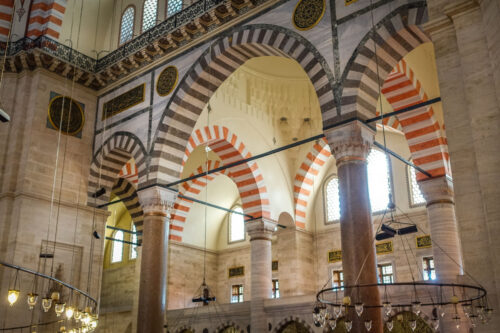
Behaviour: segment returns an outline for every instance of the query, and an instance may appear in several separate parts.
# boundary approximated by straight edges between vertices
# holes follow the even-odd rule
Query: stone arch
[[[263,176],[256,161],[252,161],[229,168],[226,174],[229,177],[235,182],[239,192],[244,212],[255,217],[270,217],[269,201],[266,187]],[[216,125],[195,130],[188,140],[182,161],[182,165],[186,162],[193,150],[199,145],[206,144],[219,156],[223,164],[226,165],[252,156],[242,141],[226,127]]]
[[[440,126],[439,122],[435,119],[432,105],[428,106],[424,106],[414,110],[397,116],[397,122],[405,136],[409,145],[412,158],[414,164],[420,167],[435,177],[451,175],[447,143]],[[422,85],[412,70],[403,59],[392,70],[383,84],[382,91],[391,105],[394,111],[398,110],[427,101],[428,97],[424,90]],[[427,176],[417,171],[417,180],[427,179]],[[384,119],[384,123],[388,123],[389,120]]]
[[[171,218],[169,238],[181,242],[182,240],[182,234],[187,216],[193,204],[193,201],[182,197],[178,197],[174,205],[174,210]],[[210,174],[206,177],[197,178],[183,183],[180,188],[179,192],[187,196],[196,196],[206,187],[208,182],[212,180],[219,175],[228,175],[228,169],[225,169],[218,172]],[[208,161],[208,170],[210,170],[221,166],[221,161]],[[206,172],[206,166],[200,166],[195,170],[198,174]],[[190,177],[195,175],[191,173]]]
[[[188,325],[184,325],[179,328],[175,330],[175,333],[195,333],[195,329]]]
[[[294,316],[290,316],[283,319],[278,323],[273,331],[273,333],[279,333],[286,332],[285,330],[289,324],[297,324],[301,327],[307,331],[298,331],[298,333],[307,332],[314,332],[313,330],[308,323],[304,320],[300,318]]]
[[[137,232],[137,239],[139,244],[142,244],[143,217],[143,211],[137,194],[136,189],[132,182],[124,178],[120,177],[115,181],[111,192],[111,196],[114,195],[118,196],[122,201],[131,216]]]
[[[228,320],[226,322],[219,324],[215,330],[215,333],[225,332],[224,331],[225,329],[230,328],[234,328],[236,332],[243,333],[245,333],[245,330],[243,329],[233,321]]]
[[[305,228],[306,224],[306,216],[307,208],[312,191],[314,179],[319,172],[321,167],[325,164],[327,160],[331,155],[330,148],[325,138],[323,138],[318,140],[307,154],[304,160],[301,164],[294,179],[294,191],[295,213],[295,223],[298,228]]]
[[[88,205],[92,206],[106,203],[110,200],[111,191],[115,181],[124,165],[133,157],[135,161],[138,169],[139,182],[146,173],[146,163],[147,153],[142,143],[134,134],[127,132],[117,132],[109,137],[95,153],[90,167],[90,171],[88,187]],[[91,196],[100,188],[104,188],[105,193],[96,199]]]
[[[431,40],[418,26],[427,20],[426,5],[425,0],[414,3],[400,6],[376,24],[374,28],[369,31],[361,41],[346,65],[341,80],[342,84],[341,111],[339,112],[341,116],[356,112],[360,116],[368,118],[375,116],[377,101],[379,97],[378,84],[382,84],[392,70],[403,57],[421,44]],[[335,123],[337,119],[324,119],[325,126]],[[378,57],[375,58],[374,45],[376,45]],[[377,76],[377,58],[379,71]]]
[[[272,25],[260,24],[234,28],[222,38],[213,43],[211,48],[207,48],[189,70],[176,89],[168,104],[159,124],[152,149],[152,159],[149,182],[169,183],[177,180],[181,172],[183,157],[187,141],[200,114],[212,95],[222,83],[228,77],[240,66],[251,58],[263,56],[278,56],[294,59],[303,67],[315,88],[323,116],[334,113],[333,76],[324,58],[309,41],[293,31]]]

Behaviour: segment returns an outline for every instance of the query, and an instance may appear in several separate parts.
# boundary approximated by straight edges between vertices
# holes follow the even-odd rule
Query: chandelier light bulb
[[[371,330],[372,326],[372,321],[370,320],[366,320],[364,323],[365,327],[368,332]]]
[[[333,319],[329,321],[329,325],[332,331],[333,330],[336,328],[337,324],[337,323],[336,319]]]
[[[60,298],[60,293],[57,291],[55,291],[51,293],[51,298],[54,302],[58,302]]]
[[[89,325],[91,319],[90,314],[86,313],[84,313],[81,320],[82,320],[83,324],[85,325]]]
[[[73,307],[69,306],[66,309],[65,314],[67,319],[71,319],[72,318],[74,314],[74,310]]]
[[[54,310],[58,318],[59,317],[61,316],[61,315],[64,311],[65,307],[65,303],[56,303],[54,307]]]
[[[337,305],[336,305],[334,306],[333,307],[333,313],[335,318],[338,319],[340,317],[341,313],[341,307]]]
[[[383,304],[383,308],[384,312],[387,316],[391,316],[390,315],[392,311],[392,304],[389,302],[385,302]]]
[[[49,311],[52,305],[52,299],[47,297],[42,299],[42,307],[45,313]]]
[[[359,318],[362,314],[364,309],[363,303],[356,303],[355,306],[355,310]]]
[[[437,330],[439,327],[439,320],[436,318],[435,317],[432,321],[432,326],[434,330]]]
[[[421,302],[420,302],[417,301],[412,303],[412,312],[413,312],[418,316],[420,314],[421,310]]]
[[[410,327],[413,330],[411,331],[415,331],[417,326],[417,321],[415,320],[411,320],[409,321]]]
[[[82,316],[82,313],[77,309],[76,311],[75,309],[74,316],[74,317],[77,322],[81,320]]]
[[[392,319],[388,321],[387,320],[386,326],[389,332],[391,332],[392,331],[394,326],[394,321],[393,323]]]
[[[346,321],[345,322],[345,327],[348,333],[349,332],[350,332],[352,328],[352,321],[348,320]]]
[[[16,289],[9,289],[8,292],[8,296],[7,298],[10,305],[10,306],[14,306],[13,305],[18,299],[20,291]]]
[[[27,303],[29,307],[30,310],[32,310],[36,304],[38,299],[38,295],[33,293],[29,293],[27,297]]]

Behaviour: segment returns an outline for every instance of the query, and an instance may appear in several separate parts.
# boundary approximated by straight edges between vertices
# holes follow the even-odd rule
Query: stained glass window
[[[333,278],[332,276],[332,281],[333,287],[343,287],[344,285],[344,278],[343,271],[341,270],[335,270],[332,272]],[[344,288],[340,289],[343,290],[343,289]]]
[[[167,7],[167,17],[169,17],[173,15],[182,10],[183,2],[182,0],[168,0]]]
[[[151,28],[155,26],[157,17],[157,12],[158,0],[145,0],[144,2],[143,9],[142,30],[142,32],[146,31]]]
[[[432,280],[436,280],[436,275],[433,257],[424,257],[423,260],[423,277],[425,281]]]
[[[130,259],[136,259],[137,257],[137,245],[130,244]],[[136,228],[134,223],[132,223],[132,230],[133,234],[131,234],[131,242],[135,244],[137,244],[138,238],[137,240]]]
[[[124,235],[123,231],[116,231],[113,238],[115,239],[112,244],[112,250],[111,263],[114,263],[121,262],[123,258],[123,243]]]
[[[241,284],[237,285],[233,285],[232,287],[231,298],[231,303],[240,303],[244,301],[243,296],[243,285]]]
[[[119,42],[122,44],[132,39],[133,37],[133,30],[134,26],[135,12],[134,7],[130,6],[124,11],[124,12],[121,19],[120,34]]]
[[[388,283],[394,283],[394,275],[393,268],[392,264],[388,263],[390,264],[379,264],[378,267],[378,279],[379,283],[387,284]]]
[[[416,172],[414,168],[409,166],[408,168],[409,180],[410,203],[412,205],[419,205],[425,203],[425,199],[423,195],[417,182],[416,176]]]
[[[245,236],[244,218],[243,215],[235,213],[231,213],[230,217],[229,236],[229,241],[232,242],[244,240]],[[240,213],[244,213],[243,212],[242,208],[239,206],[232,209],[235,211]]]
[[[339,189],[339,185],[338,178],[332,177],[327,183],[325,191],[325,197],[326,202],[325,204],[327,212],[327,221],[330,222],[336,221],[340,219],[340,206]]]
[[[387,155],[383,152],[375,149],[372,149],[367,159],[368,165],[367,164],[369,193],[372,212],[377,212],[384,211],[387,207],[389,203],[389,196],[391,193],[391,181],[389,163]]]

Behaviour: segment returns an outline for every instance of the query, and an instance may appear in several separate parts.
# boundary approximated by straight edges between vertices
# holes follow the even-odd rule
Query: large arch
[[[325,60],[312,44],[295,32],[272,25],[261,24],[237,27],[224,37],[213,43],[211,47],[206,49],[184,77],[169,102],[159,124],[152,149],[152,160],[148,182],[170,183],[178,179],[182,168],[183,155],[193,128],[200,114],[212,95],[222,83],[228,77],[240,66],[251,58],[263,56],[278,56],[294,59],[302,66],[315,88],[324,117],[334,112],[333,77]]]
[[[132,218],[133,223],[136,227],[137,235],[137,240],[139,244],[142,244],[143,217],[143,211],[137,194],[136,189],[132,182],[124,178],[118,177],[112,189],[111,196],[115,195],[120,198],[127,209]]]
[[[392,70],[404,56],[420,45],[430,41],[429,37],[417,26],[426,21],[426,4],[424,0],[414,3],[404,5],[396,9],[376,24],[374,28],[369,31],[361,41],[346,65],[341,79],[342,95],[340,116],[345,116],[352,113],[368,118],[375,116],[377,103],[379,97],[378,84],[382,84]],[[335,123],[338,119],[324,119],[324,125],[327,126]],[[377,52],[377,58],[375,52],[375,44]]]
[[[91,206],[103,204],[109,202],[111,191],[117,177],[124,166],[132,157],[135,161],[138,171],[139,183],[146,172],[146,165],[147,153],[141,141],[134,134],[127,132],[116,132],[104,142],[94,155],[91,163],[88,186],[88,199],[87,203]],[[96,199],[91,196],[102,187],[106,191]]]
[[[235,182],[239,192],[244,212],[257,218],[262,217],[270,218],[269,200],[264,178],[258,166],[257,162],[251,161],[229,168],[227,175]],[[197,146],[207,144],[220,158],[224,165],[243,159],[248,158],[252,156],[242,141],[226,127],[216,125],[211,127],[206,127],[195,130],[188,140],[182,163],[183,165],[187,159]]]

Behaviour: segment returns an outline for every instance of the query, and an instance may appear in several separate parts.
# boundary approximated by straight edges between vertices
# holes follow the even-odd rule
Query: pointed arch
[[[294,323],[300,325],[301,327],[302,328],[308,332],[314,332],[314,331],[308,323],[304,320],[298,317],[294,316],[290,316],[285,318],[284,318],[278,323],[273,331],[273,333],[279,333],[283,331],[287,326]]]
[[[307,153],[306,157],[300,166],[294,180],[295,221],[297,228],[305,228],[306,224],[306,216],[307,208],[314,183],[314,179],[319,172],[321,168],[326,162],[331,155],[331,151],[326,139],[322,138],[312,146],[311,151]]]
[[[311,81],[318,97],[323,117],[334,112],[333,76],[324,58],[309,41],[293,31],[272,25],[260,24],[234,28],[231,33],[214,42],[211,47],[207,48],[189,70],[176,89],[165,110],[160,121],[152,148],[152,164],[150,177],[151,182],[168,183],[177,180],[181,172],[184,153],[191,133],[201,112],[212,95],[222,83],[228,77],[240,66],[251,58],[265,56],[275,56],[284,57],[296,60],[304,69]]]
[[[451,175],[447,142],[440,125],[434,115],[434,111],[432,106],[425,106],[397,116],[398,121],[406,138],[409,145],[413,163],[428,172],[434,177],[441,176]],[[382,88],[382,92],[395,111],[427,101],[428,97],[424,90],[422,85],[415,75],[413,71],[403,59],[394,68],[387,77]],[[417,171],[417,180],[425,179],[428,177]]]
[[[109,202],[112,189],[116,179],[124,165],[132,158],[134,158],[138,171],[139,183],[141,182],[141,178],[146,174],[146,151],[142,143],[134,134],[127,132],[116,132],[104,142],[94,155],[90,168],[88,187],[88,197],[87,204],[91,206],[97,206]],[[95,192],[104,187],[105,193],[96,199],[92,197]]]
[[[378,82],[382,83],[400,60],[407,54],[420,45],[431,40],[418,26],[427,20],[426,4],[424,0],[414,3],[404,5],[396,9],[377,23],[375,27],[369,31],[361,41],[348,62],[342,76],[342,92],[340,117],[355,113],[363,117],[370,118],[376,114],[376,107],[379,96],[378,87]],[[327,126],[335,123],[339,118],[324,119],[324,125]],[[375,56],[375,44],[377,51],[378,57]]]
[[[124,178],[118,177],[113,187],[111,192],[111,196],[115,195],[120,198],[127,209],[132,218],[132,220],[136,228],[138,244],[142,244],[143,217],[143,211],[136,191],[136,187],[131,182]]]

